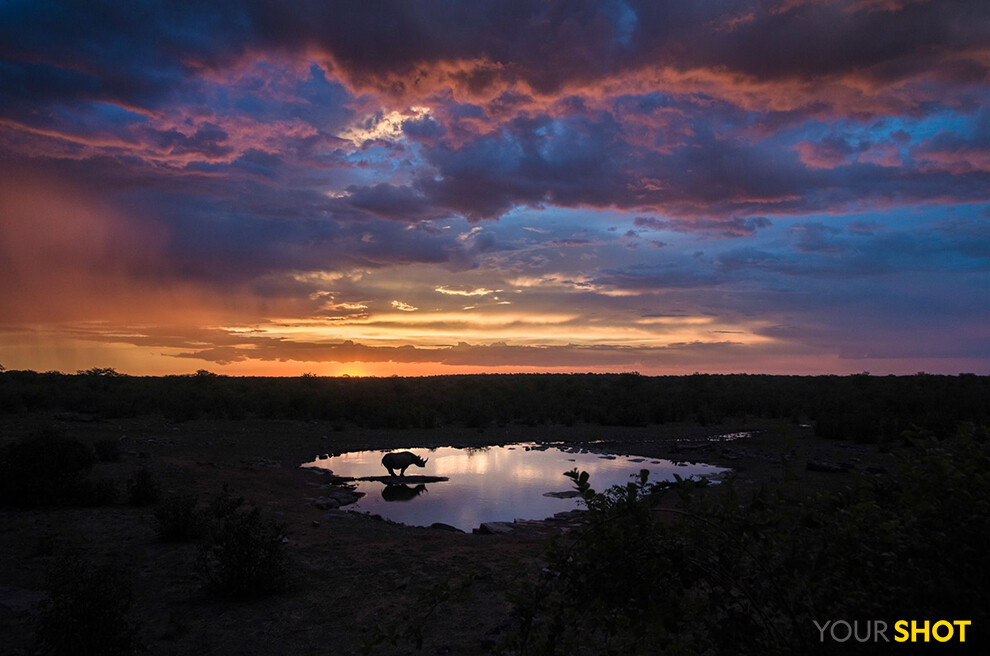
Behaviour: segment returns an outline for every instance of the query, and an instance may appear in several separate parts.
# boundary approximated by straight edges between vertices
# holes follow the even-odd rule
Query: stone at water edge
[[[806,464],[806,469],[810,471],[815,471],[827,473],[845,473],[849,471],[849,467],[824,461],[808,460]]]
[[[332,489],[325,490],[325,496],[315,499],[314,503],[318,508],[325,509],[336,509],[357,502],[365,493],[349,489],[343,488]]]
[[[473,530],[473,533],[485,535],[505,534],[511,532],[515,528],[512,522],[485,522],[480,525],[479,528]]]

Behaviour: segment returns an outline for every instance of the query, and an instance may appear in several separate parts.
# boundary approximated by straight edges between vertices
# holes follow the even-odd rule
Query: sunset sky
[[[372,375],[531,371],[846,373],[990,373],[990,7],[986,0],[545,1],[449,2],[132,2],[0,1],[0,364],[10,369],[74,371],[97,366],[132,374],[186,373]]]

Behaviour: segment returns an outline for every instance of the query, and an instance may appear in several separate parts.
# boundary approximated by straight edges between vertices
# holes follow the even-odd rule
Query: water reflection
[[[390,484],[386,484],[382,490],[381,495],[385,502],[407,501],[411,500],[427,490],[425,484],[419,484],[414,487],[406,485]]]
[[[430,460],[424,470],[415,470],[416,474],[449,477],[448,481],[431,483],[428,492],[425,485],[386,485],[373,481],[357,481],[358,490],[366,494],[351,509],[370,512],[401,523],[424,526],[440,522],[468,531],[484,522],[519,519],[543,519],[556,513],[581,507],[575,498],[546,497],[544,493],[563,492],[571,489],[571,482],[562,474],[574,468],[590,472],[592,486],[599,490],[618,484],[624,485],[643,468],[650,469],[652,481],[672,480],[675,472],[681,476],[711,476],[726,470],[711,465],[677,463],[590,451],[586,448],[573,448],[532,444],[512,445],[465,449],[446,447],[430,449],[414,448],[409,450]],[[332,470],[336,475],[353,477],[380,476],[385,473],[381,461],[384,451],[364,451],[340,454],[326,459],[317,459],[305,466]]]

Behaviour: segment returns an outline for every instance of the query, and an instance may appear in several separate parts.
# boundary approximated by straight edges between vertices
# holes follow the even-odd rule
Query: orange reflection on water
[[[486,521],[511,521],[516,518],[543,519],[559,512],[579,508],[577,499],[543,496],[549,492],[563,492],[573,489],[573,484],[563,473],[576,468],[590,473],[592,485],[599,490],[628,483],[643,468],[650,470],[652,481],[672,480],[675,472],[685,478],[694,475],[715,475],[726,470],[709,465],[677,463],[665,460],[592,452],[585,449],[527,444],[517,444],[476,449],[459,449],[451,447],[407,449],[429,460],[425,468],[409,467],[406,476],[424,475],[446,477],[450,480],[425,484],[425,490],[417,492],[414,488],[420,484],[386,486],[378,481],[357,481],[358,489],[366,495],[349,509],[371,512],[401,523],[426,526],[439,521],[468,531]],[[332,470],[336,475],[358,477],[381,476],[387,474],[381,463],[382,451],[344,453],[327,459],[318,459],[303,466]]]

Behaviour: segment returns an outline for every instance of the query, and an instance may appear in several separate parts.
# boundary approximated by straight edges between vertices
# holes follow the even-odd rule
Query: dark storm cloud
[[[209,284],[244,283],[263,276],[298,271],[333,271],[364,267],[370,268],[417,263],[440,264],[460,268],[470,259],[464,246],[451,236],[441,238],[419,231],[407,231],[400,224],[374,219],[358,222],[340,222],[316,219],[274,220],[250,215],[227,212],[204,200],[187,199],[170,203],[173,211],[159,220],[170,229],[169,259],[178,275],[194,278]]]
[[[733,71],[760,80],[831,78],[854,73],[882,83],[907,79],[921,72],[937,72],[943,83],[965,86],[986,82],[986,63],[975,53],[987,42],[987,4],[974,0],[907,3],[896,11],[873,11],[858,2],[749,2],[740,0],[718,3],[652,2],[539,2],[534,0],[473,2],[275,2],[260,0],[253,2],[167,2],[136,5],[108,2],[6,3],[1,56],[6,60],[41,61],[67,69],[83,69],[99,80],[99,91],[112,98],[148,102],[169,92],[168,82],[200,67],[219,68],[248,51],[268,49],[296,53],[319,48],[333,59],[334,70],[355,84],[377,86],[394,93],[405,93],[435,67],[447,66],[446,77],[455,86],[478,92],[519,79],[539,93],[555,93],[568,84],[580,84],[656,66],[685,70],[700,68]]]
[[[417,221],[459,213],[473,220],[495,218],[517,206],[658,208],[671,215],[712,217],[842,209],[855,200],[871,203],[935,202],[950,196],[983,201],[989,183],[986,149],[974,151],[967,137],[940,136],[915,150],[917,166],[889,167],[877,165],[889,152],[863,157],[872,144],[833,136],[805,143],[802,167],[787,143],[755,143],[731,133],[780,113],[773,106],[791,103],[792,126],[803,118],[898,111],[913,114],[986,97],[987,70],[982,48],[990,30],[986,3],[949,0],[888,5],[854,2],[616,2],[449,2],[153,3],[137,6],[109,2],[9,3],[2,9],[3,116],[33,129],[93,137],[113,133],[135,148],[147,147],[206,172],[220,159],[239,159],[243,169],[274,178],[274,168],[253,161],[238,145],[245,127],[188,111],[171,129],[148,126],[122,134],[120,126],[147,118],[94,109],[93,101],[147,110],[204,104],[215,112],[246,115],[258,121],[295,120],[315,130],[286,144],[303,162],[340,167],[331,139],[354,113],[345,87],[436,104],[436,113],[402,122],[401,133],[422,145],[424,158],[437,173],[351,185],[351,206],[386,218]],[[308,64],[302,83],[285,90],[272,85],[278,66],[250,70],[257,57],[297,59],[312,54],[325,68]],[[237,100],[206,91],[236,68]],[[843,93],[807,91],[809,83],[842,84]],[[843,169],[854,155],[862,165],[853,175]],[[709,230],[705,223],[681,223],[683,229]],[[455,101],[475,95],[476,104]]]
[[[449,212],[435,208],[424,195],[410,187],[381,183],[370,187],[352,186],[348,188],[349,196],[347,200],[349,205],[387,219],[412,222],[449,217]]]
[[[427,151],[426,158],[441,174],[441,179],[425,178],[417,186],[439,206],[447,207],[472,219],[493,218],[520,204],[539,206],[545,203],[564,206],[589,205],[606,205],[622,196],[625,177],[621,170],[623,158],[631,149],[616,138],[618,127],[607,115],[593,122],[580,116],[557,121],[545,115],[533,118],[517,118],[508,123],[498,135],[475,139],[457,148],[441,146]]]
[[[0,57],[9,61],[38,62],[66,71],[80,71],[88,83],[80,87],[78,82],[50,85],[37,91],[54,100],[62,100],[67,87],[77,89],[75,96],[149,107],[162,101],[188,72],[204,64],[216,65],[233,60],[249,41],[252,21],[235,2],[203,3],[179,0],[174,2],[121,3],[110,0],[67,1],[59,2],[7,2],[0,12]]]
[[[598,75],[613,67],[618,68],[618,60],[630,47],[637,20],[634,10],[623,3],[571,2],[546,3],[526,1],[464,3],[456,2],[345,2],[329,4],[318,2],[307,3],[306,10],[273,3],[258,4],[259,32],[268,42],[281,45],[302,43],[323,48],[356,84],[382,87],[391,92],[404,93],[414,84],[418,66],[461,60],[482,60],[476,65],[451,72],[452,80],[470,90],[485,91],[506,76],[524,79],[536,90],[550,92],[557,90],[563,80]]]
[[[406,224],[382,220],[369,212],[358,212],[342,201],[305,188],[299,189],[270,180],[260,181],[255,178],[257,166],[278,171],[279,157],[251,152],[231,165],[230,170],[252,169],[248,177],[228,173],[223,177],[187,173],[177,178],[158,176],[116,160],[62,161],[51,167],[26,167],[34,180],[53,173],[59,178],[78,181],[85,188],[114,193],[114,208],[131,218],[132,224],[156,229],[160,241],[144,245],[150,251],[161,252],[165,256],[135,270],[133,275],[188,280],[219,288],[247,284],[260,277],[309,270],[338,270],[358,267],[377,268],[396,264],[429,263],[461,268],[471,264],[468,246],[457,240],[455,235],[406,230]],[[23,173],[0,162],[0,178]]]
[[[733,138],[705,138],[663,154],[624,142],[611,116],[552,119],[545,117],[515,120],[496,136],[486,135],[455,147],[441,145],[425,150],[428,161],[442,175],[418,180],[416,203],[426,202],[475,219],[496,218],[517,205],[580,207],[659,208],[682,219],[668,221],[662,229],[708,232],[719,236],[745,236],[770,225],[766,213],[800,214],[825,210],[847,210],[854,206],[941,202],[950,197],[969,202],[987,200],[990,187],[990,166],[986,151],[966,151],[975,164],[962,157],[948,158],[947,165],[935,167],[927,165],[896,167],[864,162],[826,168],[807,168],[798,161],[798,152],[749,145]],[[952,168],[961,163],[966,170]]]
[[[501,78],[522,80],[539,93],[556,93],[565,84],[619,74],[648,65],[672,66],[679,69],[720,67],[762,79],[829,77],[864,70],[869,78],[883,81],[901,79],[933,67],[932,55],[962,53],[986,43],[986,4],[972,0],[909,3],[894,11],[877,11],[860,2],[756,2],[687,3],[670,0],[658,2],[386,2],[378,3],[352,2],[291,4],[257,3],[251,12],[261,37],[276,45],[306,44],[323,48],[355,83],[377,86],[402,94],[416,84],[417,68],[453,61],[475,61],[479,64],[451,73],[457,83],[477,92],[490,88]],[[952,78],[970,82],[987,74],[978,60],[943,61],[934,60]]]
[[[692,232],[696,231],[709,232],[726,237],[752,236],[757,230],[771,226],[772,222],[767,217],[736,218],[721,220],[715,219],[693,220],[665,220],[652,217],[636,217],[633,222],[636,226],[648,228],[655,230],[665,230],[685,232]]]

